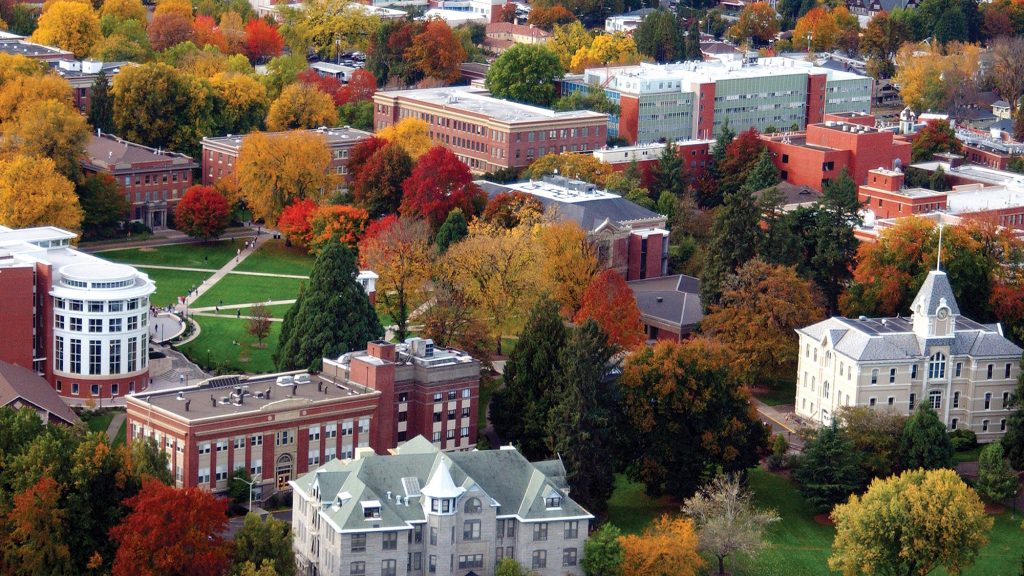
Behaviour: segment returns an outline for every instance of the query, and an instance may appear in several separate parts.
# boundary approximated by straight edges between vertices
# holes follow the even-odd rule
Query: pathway
[[[106,432],[108,440],[112,446],[121,426],[126,421],[126,413],[122,412],[118,412],[114,414]]]
[[[120,240],[87,242],[83,242],[78,245],[78,249],[89,253],[136,248],[165,246],[170,245],[200,243],[204,241],[192,238],[176,230],[166,229],[154,232],[153,236],[144,240],[128,241]],[[223,240],[235,238],[248,238],[254,235],[250,227],[237,227],[228,229],[219,239]]]
[[[803,450],[803,440],[798,432],[801,425],[800,421],[795,418],[792,405],[770,406],[755,397],[752,400],[759,414],[765,423],[771,426],[773,432],[777,434],[784,434],[792,450],[799,452]]]
[[[179,309],[183,307],[187,309],[188,297],[193,301],[198,299],[218,282],[231,272],[242,262],[268,240],[272,238],[272,234],[262,234],[256,238],[255,245],[251,248],[240,249],[235,258],[231,259],[219,269],[209,278],[196,287],[195,291],[186,298],[186,306],[178,305]]]

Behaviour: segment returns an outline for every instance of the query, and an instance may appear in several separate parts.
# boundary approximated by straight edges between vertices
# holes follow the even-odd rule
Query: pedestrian
[[[215,308],[216,314],[220,315],[219,314],[219,306],[216,306]]]
[[[240,310],[239,308],[236,312],[236,318],[240,318]]]

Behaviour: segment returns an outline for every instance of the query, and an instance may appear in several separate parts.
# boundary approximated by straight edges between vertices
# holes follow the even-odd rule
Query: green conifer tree
[[[926,403],[922,402],[911,417],[906,421],[901,437],[900,446],[903,468],[908,469],[922,468],[927,470],[952,467],[954,450],[945,425],[939,418],[935,411]]]
[[[449,213],[445,221],[438,230],[435,240],[436,245],[439,253],[444,253],[452,245],[460,241],[468,235],[468,225],[465,216],[460,208],[454,208]]]
[[[801,492],[817,512],[824,513],[829,512],[835,504],[846,501],[849,495],[861,489],[864,484],[863,470],[860,465],[860,456],[852,441],[834,420],[831,425],[820,429],[814,438],[807,443],[792,475]]]

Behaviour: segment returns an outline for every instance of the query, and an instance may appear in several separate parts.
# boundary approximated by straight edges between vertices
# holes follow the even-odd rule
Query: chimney
[[[367,343],[367,351],[369,355],[390,362],[395,362],[397,358],[396,348],[394,344],[383,340],[378,340]]]
[[[271,397],[271,388],[268,387],[268,388],[265,393],[265,398],[269,400]]]
[[[188,412],[190,408],[190,404],[191,400],[186,400],[185,403],[185,411]]]

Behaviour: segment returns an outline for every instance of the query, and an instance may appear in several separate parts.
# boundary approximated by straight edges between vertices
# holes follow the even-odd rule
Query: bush
[[[975,433],[968,429],[958,429],[951,432],[949,435],[955,451],[964,451],[974,449],[977,445],[977,438]]]
[[[127,228],[129,233],[133,235],[146,234],[151,234],[152,230],[148,226],[141,222],[137,221],[133,221],[129,223]]]

